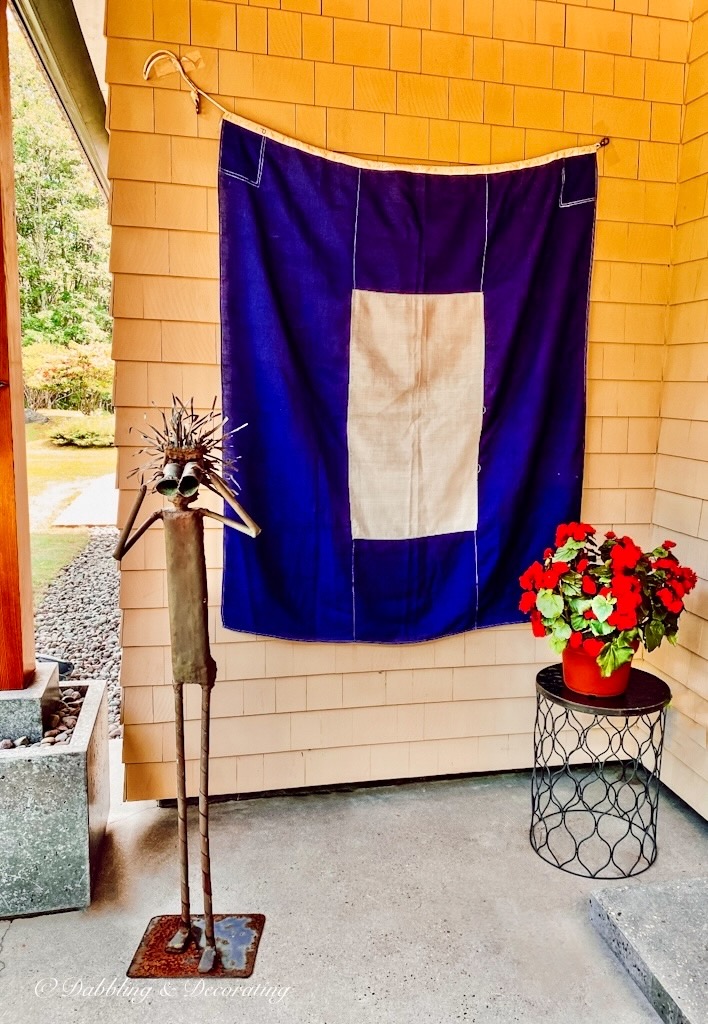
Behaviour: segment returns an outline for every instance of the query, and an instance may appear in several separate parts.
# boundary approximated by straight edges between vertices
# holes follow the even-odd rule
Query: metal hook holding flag
[[[147,81],[155,65],[162,60],[169,60],[176,71],[188,86],[191,97],[195,105],[197,115],[201,110],[201,98],[204,98],[224,114],[230,114],[230,111],[210,95],[199,87],[186,72],[180,59],[172,50],[162,49],[153,52],[146,60],[143,67],[143,78]]]

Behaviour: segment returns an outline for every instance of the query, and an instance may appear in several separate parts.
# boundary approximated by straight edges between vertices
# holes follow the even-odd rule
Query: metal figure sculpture
[[[194,412],[193,401],[188,406],[174,396],[171,419],[164,418],[164,431],[139,432],[150,444],[141,450],[153,456],[146,469],[153,469],[154,491],[168,498],[174,507],[155,511],[133,532],[133,528],[149,487],[143,482],[113,555],[119,562],[152,525],[161,520],[164,527],[175,710],[178,836],[181,882],[181,912],[179,928],[166,944],[166,952],[183,953],[196,938],[191,917],[189,888],[183,692],[187,683],[201,686],[201,733],[199,797],[198,801],[202,886],[204,905],[204,948],[197,968],[200,974],[210,973],[218,962],[212,904],[208,806],[210,699],[216,676],[216,665],[210,653],[207,612],[207,588],[203,520],[208,517],[255,539],[260,531],[216,468],[222,468],[221,447],[224,439],[236,430],[219,437],[225,421],[214,409],[203,415]],[[240,517],[238,521],[202,507],[192,508],[201,484],[218,495]]]

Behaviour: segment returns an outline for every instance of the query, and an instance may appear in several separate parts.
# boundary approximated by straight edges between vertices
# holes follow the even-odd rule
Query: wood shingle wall
[[[677,539],[679,555],[699,573],[698,589],[688,600],[679,635],[680,647],[659,650],[653,659],[671,685],[674,698],[668,716],[664,780],[706,818],[708,813],[708,581],[708,1],[695,0],[685,97],[686,103],[679,168],[675,234],[673,240],[670,300],[667,317],[665,365],[656,473],[656,493],[653,517],[655,538],[659,543],[666,535]]]
[[[698,95],[687,106],[682,157],[681,137],[690,32],[690,0],[254,0],[249,3],[214,0],[108,0],[107,21],[110,104],[116,391],[122,519],[133,500],[134,433],[150,403],[165,407],[174,392],[206,406],[219,391],[216,179],[219,120],[208,104],[199,118],[176,73],[142,80],[142,65],[149,52],[165,46],[190,59],[195,79],[232,110],[309,142],[347,152],[405,160],[485,163],[519,159],[611,135],[613,142],[602,153],[590,330],[585,519],[649,540],[657,469],[664,495],[685,494],[664,475],[673,463],[665,447],[676,403],[695,420],[688,397],[661,383],[665,346],[668,302],[672,300],[671,331],[699,338],[679,268],[670,274],[677,200],[697,211],[706,185],[677,185],[679,170],[698,150],[687,132],[706,115]],[[221,532],[207,530],[213,649],[219,666],[213,733],[213,793],[529,766],[535,670],[551,659],[544,641],[534,641],[527,627],[500,628],[410,647],[298,644],[228,633],[219,624]],[[125,559],[122,586],[126,790],[129,799],[173,796],[173,731],[162,535],[155,530]],[[674,774],[682,797],[705,808],[706,776]],[[694,25],[690,81],[700,91],[704,29],[702,17]],[[194,691],[187,732],[191,790],[195,790],[198,705]],[[691,735],[705,756],[705,700]],[[685,375],[701,375],[697,363],[668,360],[667,371]],[[682,523],[668,520],[657,494],[657,522],[676,532]],[[681,227],[676,233],[676,257],[691,262]],[[688,434],[673,441],[686,455]],[[688,499],[699,503],[708,495],[694,489]],[[702,212],[688,218],[702,228]]]

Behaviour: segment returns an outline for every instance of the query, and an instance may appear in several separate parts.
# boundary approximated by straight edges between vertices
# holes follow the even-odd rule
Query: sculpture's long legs
[[[176,762],[178,826],[178,839],[180,866],[181,904],[181,925],[166,947],[169,952],[182,952],[188,945],[192,938],[191,927],[188,862],[186,780],[185,759],[184,729],[183,684],[174,682],[175,708]]]
[[[205,947],[198,968],[200,973],[208,973],[213,967],[216,961],[216,953],[212,904],[208,806],[209,784],[209,747],[211,683],[202,685],[201,720],[200,783],[199,790],[199,817],[202,883],[204,908]]]

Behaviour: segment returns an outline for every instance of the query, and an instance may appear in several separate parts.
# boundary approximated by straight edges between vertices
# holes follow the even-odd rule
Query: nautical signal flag
[[[518,575],[552,541],[557,523],[579,519],[584,447],[586,335],[597,177],[595,152],[588,149],[497,168],[396,166],[321,151],[233,117],[223,125],[219,169],[223,408],[233,426],[248,422],[227,444],[226,459],[238,457],[236,478],[246,505],[263,532],[254,543],[226,529],[222,619],[227,627],[251,633],[308,641],[412,642],[523,619],[518,609]]]

